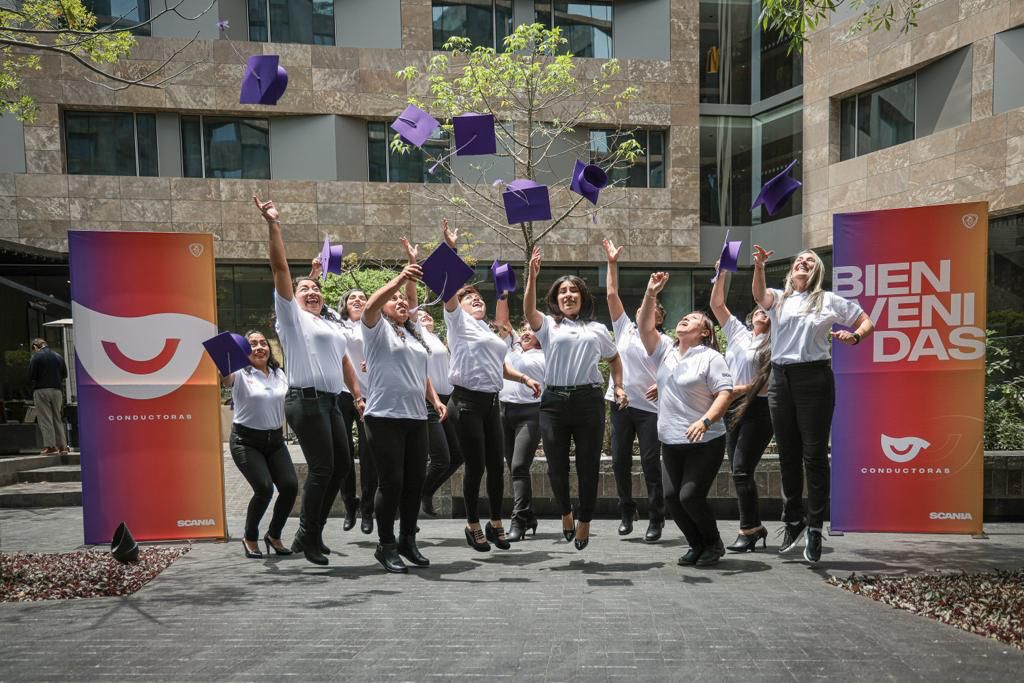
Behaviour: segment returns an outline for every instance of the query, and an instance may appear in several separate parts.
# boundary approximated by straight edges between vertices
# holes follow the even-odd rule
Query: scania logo
[[[973,520],[972,514],[969,512],[931,512],[928,517],[932,520]]]
[[[214,519],[193,519],[189,520],[177,520],[177,527],[197,527],[214,526],[216,523]]]
[[[899,463],[904,463],[913,460],[922,450],[926,449],[930,446],[929,442],[921,438],[912,436],[906,437],[891,437],[881,433],[880,440],[883,454],[891,461]]]

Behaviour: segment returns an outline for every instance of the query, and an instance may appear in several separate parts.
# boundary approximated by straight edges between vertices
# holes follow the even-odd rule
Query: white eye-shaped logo
[[[118,317],[96,312],[74,301],[72,305],[77,356],[86,371],[95,382],[116,395],[137,400],[153,399],[172,393],[190,379],[205,352],[201,342],[215,335],[218,331],[213,323],[194,316],[177,313],[167,313],[136,317]]]
[[[881,433],[881,447],[884,455],[892,461],[899,463],[909,462],[913,459],[923,450],[928,448],[931,444],[927,441],[918,437],[890,437]]]

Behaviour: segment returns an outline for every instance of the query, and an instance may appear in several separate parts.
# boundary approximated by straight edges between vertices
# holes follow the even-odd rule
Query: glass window
[[[842,159],[851,158],[890,147],[914,139],[915,129],[916,79],[912,76],[877,89],[847,98],[841,104],[841,132],[840,147]]]
[[[700,215],[702,223],[714,225],[750,225],[753,152],[751,119],[735,117],[701,116],[700,121],[700,186]]]
[[[368,177],[370,181],[382,182],[449,183],[450,175],[439,166],[434,174],[428,172],[435,160],[449,153],[449,143],[448,134],[439,129],[434,132],[430,140],[425,143],[422,150],[413,146],[407,154],[394,153],[390,147],[391,132],[385,122],[367,122],[368,138]]]
[[[248,0],[249,40],[263,42],[335,45],[334,4],[333,0]]]
[[[101,28],[111,27],[118,28],[133,26],[150,18],[149,4],[148,0],[85,0],[82,5],[94,14],[97,20],[96,27]],[[151,35],[150,25],[148,24],[132,31],[135,35]]]
[[[64,114],[66,140],[67,170],[69,174],[144,176],[158,176],[155,115],[109,112],[68,112]]]
[[[987,328],[995,331],[999,344],[1010,350],[1011,369],[1005,380],[1024,374],[1024,214],[1017,214],[989,220],[988,303]]]
[[[759,176],[754,178],[752,192],[758,191],[763,184],[783,171],[794,159],[802,160],[802,104],[798,101],[753,118],[754,149],[760,148],[760,161]],[[798,189],[783,207],[779,208],[772,217],[762,208],[756,209],[760,214],[760,223],[767,222],[801,214],[802,210],[802,189]],[[802,180],[802,163],[798,162],[789,173],[791,177]]]
[[[665,188],[665,132],[660,130],[641,130],[625,132],[618,132],[610,130],[590,130],[590,162],[605,167],[608,163],[608,159],[617,147],[625,141],[636,139],[643,149],[643,153],[633,165],[614,169],[609,172],[609,182],[627,187]]]
[[[450,2],[446,0],[433,0],[432,5],[433,48],[440,51],[448,39],[454,36],[469,38],[474,46],[492,47],[499,52],[503,51],[504,38],[512,32],[512,0],[476,0],[468,2]]]
[[[726,104],[749,104],[751,100],[751,67],[752,21],[750,0],[701,0],[699,9],[700,53],[699,77],[700,85],[700,102]]]
[[[269,123],[264,119],[249,119],[222,117],[208,117],[182,116],[181,122],[183,173],[187,177],[270,179]]]
[[[562,28],[562,36],[568,40],[567,52],[575,56],[607,59],[613,56],[612,32],[613,26],[613,3],[608,1],[574,2],[568,3],[537,1],[535,5],[536,21],[546,26]]]
[[[760,99],[765,99],[802,84],[802,74],[803,59],[789,52],[789,42],[777,30],[769,29],[761,34],[760,76]]]

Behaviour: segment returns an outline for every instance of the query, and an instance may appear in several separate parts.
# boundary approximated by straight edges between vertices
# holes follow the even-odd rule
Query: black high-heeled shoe
[[[243,539],[243,545],[245,557],[249,559],[263,559],[264,555],[258,549],[254,551],[251,551]]]
[[[563,524],[562,530],[563,536],[567,542],[572,541],[575,537],[576,530],[575,529],[575,521],[572,514],[570,512],[570,524],[572,524],[572,527],[567,529],[565,526],[566,520],[564,515],[561,523]]]
[[[581,551],[587,547],[589,543],[589,522],[588,524],[588,533],[587,538],[581,539],[577,536],[575,537],[574,544],[577,551]]]
[[[285,547],[282,543],[280,548],[272,542],[268,532],[263,538],[264,543],[266,550],[266,555],[269,555],[272,547],[275,555],[285,556],[292,555],[293,551]],[[275,539],[277,543],[281,543],[280,539]]]
[[[505,536],[504,529],[501,527],[494,527],[489,520],[485,526],[485,536],[488,541],[500,549],[505,550],[511,549],[510,543]]]
[[[510,530],[506,537],[510,543],[522,541],[526,537],[527,531],[532,530],[534,537],[538,526],[537,520],[533,520],[524,526],[517,522],[513,522]]]
[[[488,552],[491,548],[490,544],[485,539],[484,532],[478,528],[472,531],[469,527],[465,527],[464,531],[467,543],[470,547],[479,552]]]
[[[753,534],[739,534],[733,544],[726,547],[728,551],[741,553],[750,552],[755,552],[758,541],[762,541],[762,547],[766,549],[766,539],[769,532],[762,526],[758,531]]]

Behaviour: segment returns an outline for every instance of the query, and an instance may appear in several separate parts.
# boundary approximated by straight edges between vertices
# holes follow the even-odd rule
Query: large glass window
[[[450,37],[468,37],[474,46],[492,47],[499,52],[503,51],[505,37],[512,33],[512,0],[476,0],[469,2],[450,2],[446,0],[433,0],[432,5],[432,18],[433,48],[440,51]]]
[[[751,100],[751,43],[753,28],[751,13],[751,0],[701,0],[699,9],[700,23],[700,101],[706,103],[733,104],[749,104]]]
[[[996,219],[989,220],[988,302],[987,327],[994,331],[997,343],[1010,350],[1011,368],[1004,380],[1024,374],[1024,213]]]
[[[609,157],[620,144],[628,140],[635,139],[644,150],[643,155],[631,166],[615,169],[609,172],[609,182],[628,187],[640,187],[661,188],[665,187],[666,155],[665,132],[660,130],[641,130],[626,132],[618,132],[610,130],[591,130],[590,135],[590,149],[591,163],[606,166]]]
[[[843,160],[866,154],[912,140],[915,134],[916,79],[912,76],[874,90],[844,99],[840,105],[841,130],[840,135],[840,153]]]
[[[799,55],[794,55],[789,49],[789,41],[776,30],[770,29],[761,33],[760,40],[760,99],[764,99],[780,93],[802,84],[803,72],[802,74],[803,60]]]
[[[270,179],[269,123],[266,119],[195,116],[181,116],[181,125],[183,173],[187,177]]]
[[[802,160],[802,104],[798,101],[755,117],[753,121],[753,148],[760,151],[759,176],[754,178],[752,192],[758,191],[763,184],[780,173],[794,160]],[[801,214],[802,210],[802,189],[798,189],[783,207],[779,208],[772,217],[762,207],[756,210],[760,213],[760,222],[755,215],[755,222],[763,223]],[[789,173],[791,177],[802,180],[802,163],[798,162]]]
[[[573,2],[569,3],[537,1],[535,5],[536,21],[546,26],[562,28],[562,36],[568,40],[567,52],[578,57],[603,58],[607,59],[613,56],[612,32],[613,28],[613,1]]]
[[[158,176],[156,125],[154,115],[112,112],[75,112],[69,111],[64,114],[67,169],[68,174],[143,176]]]
[[[751,221],[753,149],[752,140],[751,119],[742,117],[702,116],[700,120],[700,215],[702,223],[714,225],[750,225]]]
[[[150,18],[149,2],[145,0],[85,0],[82,5],[94,14],[97,20],[96,27],[101,28],[111,27],[116,28],[123,28],[136,25]],[[146,24],[132,31],[135,35],[151,35],[150,25]]]
[[[249,40],[259,42],[296,43],[326,45],[335,45],[334,0],[248,0]]]
[[[391,133],[385,122],[367,122],[368,138],[368,180],[378,182],[449,183],[451,178],[439,165],[434,174],[429,173],[429,169],[437,159],[448,153],[450,145],[447,133],[440,129],[436,130],[421,150],[413,146],[406,154],[394,153],[390,147]]]

